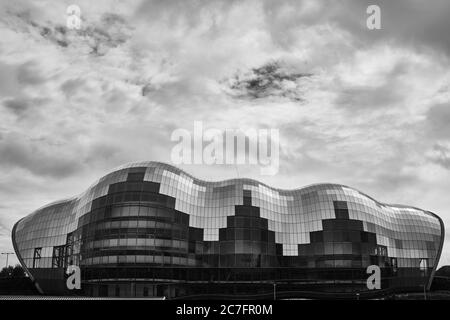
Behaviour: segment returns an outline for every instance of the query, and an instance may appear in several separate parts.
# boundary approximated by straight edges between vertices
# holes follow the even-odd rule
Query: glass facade
[[[275,189],[257,181],[248,179],[236,179],[217,182],[202,181],[170,165],[154,162],[145,162],[124,166],[100,179],[80,196],[43,207],[16,223],[13,232],[13,243],[19,259],[43,294],[79,294],[93,296],[143,297],[148,296],[185,297],[232,296],[255,297],[272,296],[275,289],[278,297],[305,296],[306,292],[319,296],[349,295],[366,292],[367,266],[378,265],[381,270],[381,293],[410,290],[422,290],[430,285],[442,249],[444,229],[441,219],[431,212],[404,206],[383,204],[356,190],[342,185],[320,184],[294,190]],[[76,292],[67,290],[65,269],[70,265],[78,265],[81,271],[82,289]]]

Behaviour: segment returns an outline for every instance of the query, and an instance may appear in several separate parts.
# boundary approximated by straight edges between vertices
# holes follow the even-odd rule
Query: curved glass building
[[[319,184],[293,190],[276,189],[254,180],[236,179],[217,182],[202,181],[170,165],[154,162],[144,162],[125,166],[103,177],[80,196],[45,206],[16,223],[13,229],[12,240],[19,260],[42,294],[74,294],[91,296],[212,298],[217,297],[280,298],[286,297],[340,297],[371,296],[404,291],[429,289],[441,253],[444,236],[443,221],[433,213],[412,207],[384,204],[352,188],[335,184]],[[67,268],[74,265],[80,268],[81,290],[69,290],[66,284]],[[378,265],[381,271],[380,289],[369,290],[366,284],[368,277],[367,266]]]

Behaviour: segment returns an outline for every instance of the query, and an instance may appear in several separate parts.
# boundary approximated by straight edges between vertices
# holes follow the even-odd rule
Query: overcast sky
[[[261,176],[257,167],[211,166],[183,166],[189,172],[204,179],[251,177],[279,188],[293,188],[321,182],[335,182],[352,186],[383,202],[405,204],[436,212],[450,227],[450,36],[450,2],[446,0],[424,1],[261,1],[110,1],[58,0],[14,1],[0,0],[0,251],[13,251],[10,236],[13,223],[46,203],[81,193],[95,180],[121,164],[142,160],[158,160],[170,163],[171,133],[178,128],[193,130],[193,121],[203,121],[205,126],[223,129],[246,128],[277,128],[280,133],[280,172],[273,176]],[[66,29],[66,8],[73,2],[82,9],[82,30]],[[366,9],[370,3],[381,6],[381,30],[367,30]],[[450,264],[450,243],[448,239],[439,265]],[[0,256],[0,266],[5,265],[5,256]]]

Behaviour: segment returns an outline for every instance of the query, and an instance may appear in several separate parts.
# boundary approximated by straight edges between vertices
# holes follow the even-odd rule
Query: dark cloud
[[[288,68],[284,67],[283,68],[279,62],[270,62],[260,67],[251,69],[251,71],[243,75],[236,74],[235,77],[229,80],[229,86],[232,96],[239,98],[258,99],[272,97],[280,97],[289,99],[295,101],[303,101],[302,94],[299,82],[300,79],[312,76],[311,74],[305,73],[298,73]]]
[[[16,79],[16,67],[12,65],[0,62],[0,74],[2,75],[0,78],[0,96],[5,97],[13,95],[19,92],[19,87]],[[3,76],[3,75],[7,75],[8,76]]]
[[[130,37],[131,28],[124,18],[117,14],[113,13],[104,13],[97,22],[83,21],[81,29],[77,30],[69,30],[65,25],[52,24],[49,22],[39,22],[34,19],[33,10],[15,12],[14,15],[18,18],[31,30],[35,30],[42,37],[62,48],[85,46],[89,48],[92,55],[97,56],[105,55],[110,49],[115,48],[125,43]],[[24,33],[26,29],[23,28]]]
[[[228,13],[228,12],[233,5],[241,1],[235,0],[229,0],[225,1],[221,0],[195,0],[191,1],[175,0],[144,0],[136,11],[138,18],[147,21],[159,21],[163,20],[169,28],[185,25],[187,28],[192,29],[204,22],[204,19],[209,19],[211,22],[211,27],[213,30],[217,19]]]
[[[26,119],[33,119],[34,124],[37,125],[39,120],[41,121],[42,109],[50,100],[46,97],[29,97],[26,95],[19,95],[16,97],[7,99],[3,101],[3,105],[6,110],[14,114],[19,122]]]
[[[66,81],[61,85],[61,89],[65,96],[69,98],[78,92],[78,90],[84,86],[85,84],[85,80],[78,78],[76,79],[70,79]]]
[[[0,62],[0,73],[3,77],[0,77],[0,95],[4,97],[11,97],[16,95],[25,89],[42,85],[46,83],[47,79],[40,69],[40,64],[34,60],[28,60],[27,62],[12,64]]]
[[[387,166],[380,172],[375,175],[372,184],[371,188],[382,188],[383,192],[390,191],[402,190],[406,189],[410,185],[420,184],[420,180],[415,173],[402,173],[401,170],[404,164],[397,165],[392,163]],[[392,168],[396,168],[399,170],[392,170]]]
[[[353,86],[345,88],[340,92],[335,102],[336,106],[345,108],[350,110],[353,112],[363,111],[365,112],[371,109],[388,108],[393,104],[402,100],[403,96],[397,91],[392,89],[391,83],[387,83],[380,86],[373,87],[369,86]]]
[[[432,107],[428,110],[426,121],[429,132],[432,138],[439,138],[450,139],[450,103],[443,104],[439,104]]]
[[[429,156],[429,158],[432,162],[437,164],[441,166],[446,169],[450,169],[450,148],[438,143],[436,143],[433,147],[432,152],[433,150],[432,155]]]
[[[89,149],[88,154],[83,161],[85,163],[89,165],[99,165],[100,167],[106,163],[116,161],[120,164],[120,157],[123,156],[120,151],[120,147],[116,145],[112,145],[111,143],[101,142],[97,142],[92,145]]]
[[[52,177],[53,178],[66,177],[73,174],[79,170],[81,165],[75,149],[70,152],[62,145],[54,144],[47,140],[43,139],[31,139],[19,134],[5,134],[0,141],[0,165],[10,168],[14,167],[24,169],[36,175]]]
[[[398,0],[394,1],[388,0],[349,0],[345,1],[323,0],[314,1],[304,0],[289,0],[281,2],[266,0],[263,5],[268,28],[274,42],[286,48],[293,46],[301,35],[301,30],[306,29],[310,26],[327,25],[338,32],[344,30],[350,33],[360,48],[371,46],[380,42],[396,44],[402,47],[407,46],[422,50],[430,48],[450,55],[450,37],[447,36],[450,29],[450,3],[446,0],[436,0],[431,3],[424,1]],[[381,30],[369,30],[366,25],[367,16],[366,10],[369,5],[379,5],[381,10]]]
[[[387,72],[381,73],[383,77],[381,83],[371,83],[352,85],[345,84],[341,80],[337,80],[337,97],[334,102],[336,106],[345,108],[353,112],[360,110],[365,112],[371,109],[377,110],[378,109],[389,108],[405,99],[406,94],[409,90],[404,83],[404,79],[414,72],[408,64],[403,61],[396,61],[394,65]]]
[[[34,61],[29,61],[19,66],[17,70],[17,79],[19,84],[22,85],[39,85],[45,82],[46,81],[45,77],[41,74],[38,64]]]
[[[144,85],[143,85],[141,89],[141,94],[142,96],[146,96],[152,93],[154,89],[151,83],[149,83]]]
[[[427,159],[433,163],[450,170],[450,124],[450,103],[444,103],[435,105],[429,109],[426,115],[426,119],[424,121],[424,125],[426,136],[432,146],[431,150],[427,153]]]
[[[9,99],[3,102],[4,107],[15,114],[16,115],[20,117],[23,117],[29,109],[30,108],[30,104],[28,100],[24,99]]]
[[[419,48],[425,48],[430,47],[450,55],[450,37],[448,37],[448,30],[450,30],[450,3],[446,0],[435,0],[431,2],[406,0],[394,1],[385,0],[381,2],[382,18],[384,22],[385,36],[390,37],[399,42],[408,45],[412,45]],[[371,2],[367,0],[367,3]]]
[[[89,39],[89,44],[92,49],[91,53],[95,55],[104,55],[109,49],[114,48],[125,43],[130,38],[129,32],[131,28],[127,23],[125,19],[117,14],[108,13],[103,15],[98,25],[93,27],[89,26],[86,28],[81,30],[80,34],[81,36]]]

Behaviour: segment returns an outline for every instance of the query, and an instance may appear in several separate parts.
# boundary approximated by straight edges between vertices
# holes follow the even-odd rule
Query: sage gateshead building
[[[398,292],[421,291],[429,288],[440,257],[444,236],[443,221],[434,213],[409,206],[385,204],[347,186],[335,184],[318,184],[292,190],[277,189],[251,179],[236,179],[214,182],[200,180],[173,166],[156,162],[143,162],[124,166],[100,179],[80,196],[50,204],[37,210],[16,223],[12,232],[13,245],[20,262],[41,293],[48,295],[73,295],[115,297],[218,298],[246,298],[341,297],[370,297]],[[70,290],[67,285],[68,267],[79,267],[81,288]],[[367,267],[374,265],[379,267],[380,287],[369,291]]]

